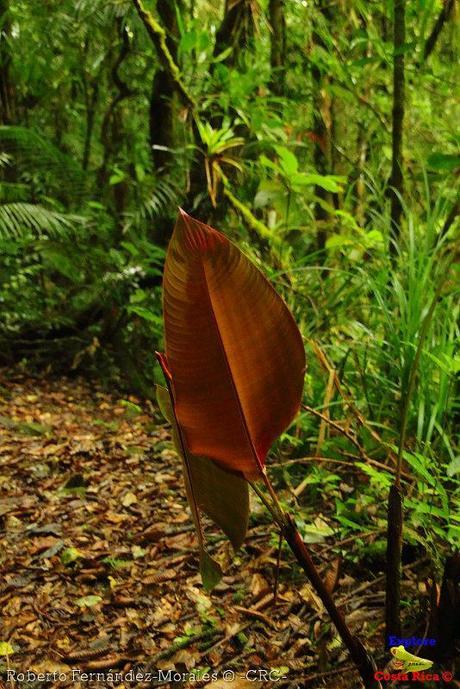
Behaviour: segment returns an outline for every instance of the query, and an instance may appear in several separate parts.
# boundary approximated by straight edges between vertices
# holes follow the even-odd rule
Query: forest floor
[[[13,672],[61,673],[57,680],[16,681],[16,686],[89,686],[83,672],[93,673],[92,687],[165,686],[204,686],[218,673],[212,687],[255,688],[259,670],[273,671],[269,681],[262,681],[259,686],[353,688],[361,686],[347,655],[332,632],[319,600],[289,557],[282,557],[277,601],[272,595],[276,564],[276,540],[258,503],[254,504],[248,539],[212,596],[204,594],[198,573],[196,544],[177,459],[172,449],[168,431],[152,405],[115,392],[111,394],[82,379],[40,379],[12,373],[0,377],[0,650],[3,686],[14,686],[6,677],[7,664]],[[364,569],[361,581],[343,573],[339,580],[334,565],[327,576],[327,564],[331,565],[330,547],[316,549],[320,569],[337,588],[335,593],[352,629],[364,636],[371,650],[382,648],[383,580]],[[215,533],[213,551],[225,556],[227,544]],[[222,671],[229,673],[236,672],[234,682],[223,681]],[[132,669],[145,676],[131,683]],[[193,673],[185,684],[179,681],[183,673]],[[172,668],[177,674],[173,678],[166,673]]]

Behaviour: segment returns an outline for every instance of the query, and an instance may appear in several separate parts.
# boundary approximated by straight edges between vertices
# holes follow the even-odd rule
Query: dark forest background
[[[162,346],[161,291],[162,264],[178,205],[229,235],[264,271],[291,306],[310,348],[306,395],[313,407],[330,403],[333,396],[318,349],[342,379],[367,418],[398,436],[402,406],[407,402],[409,438],[426,459],[433,453],[454,477],[460,469],[454,423],[458,416],[458,198],[459,146],[456,77],[458,28],[454,1],[336,2],[229,0],[225,3],[159,0],[144,6],[139,0],[15,2],[2,0],[0,58],[0,190],[1,362],[8,366],[19,362],[36,371],[85,373],[151,398],[158,374],[153,350]]]
[[[295,308],[306,333],[342,351],[342,367],[353,367],[355,378],[376,367],[365,388],[369,405],[383,375],[389,395],[401,372],[388,367],[408,357],[430,295],[438,283],[438,264],[454,245],[458,208],[459,139],[456,82],[457,9],[453,1],[335,2],[229,0],[225,3],[159,0],[145,7],[136,0],[18,3],[1,0],[0,127],[1,356],[4,364],[23,359],[35,365],[67,370],[91,369],[108,378],[119,372],[128,385],[149,396],[154,373],[153,346],[161,340],[160,278],[164,252],[178,206],[223,230],[261,264]],[[441,377],[459,364],[452,351],[457,311],[445,302],[448,320],[439,315],[443,341]],[[423,426],[435,430],[426,406]],[[395,35],[393,11],[400,14]],[[442,403],[434,418],[441,423]],[[423,364],[437,366],[428,356]]]
[[[308,358],[303,412],[275,446],[270,459],[276,480],[297,504],[303,539],[315,544],[334,534],[338,553],[359,569],[382,572],[385,560],[386,500],[400,454],[405,507],[403,565],[424,562],[424,577],[454,582],[453,597],[443,599],[444,612],[458,607],[460,515],[459,190],[460,159],[458,65],[458,3],[454,0],[130,0],[0,0],[0,364],[8,380],[9,371],[66,383],[82,375],[97,389],[123,391],[129,413],[140,414],[138,403],[153,411],[154,383],[162,380],[153,352],[163,348],[161,280],[165,252],[179,206],[225,233],[260,267],[291,308],[304,337]],[[426,613],[403,600],[404,621],[423,626]],[[453,615],[444,627],[446,649],[459,631]],[[418,589],[419,580],[411,583],[411,594],[436,597],[440,587]],[[1,416],[6,429],[17,422]]]

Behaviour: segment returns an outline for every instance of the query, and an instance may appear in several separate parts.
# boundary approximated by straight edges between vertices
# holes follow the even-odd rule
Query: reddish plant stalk
[[[320,598],[349,653],[362,679],[366,689],[381,689],[381,683],[375,679],[376,665],[367,652],[360,640],[352,634],[343,616],[337,608],[318,571],[290,515],[286,515],[286,522],[282,530],[282,535]]]
[[[350,655],[363,681],[365,689],[382,689],[380,682],[375,679],[376,668],[375,663],[359,639],[352,634],[343,616],[337,608],[314,563],[291,515],[284,511],[279,503],[274,490],[265,471],[263,477],[272,501],[271,505],[255,483],[250,482],[251,487],[261,499],[272,515],[275,522],[280,526],[280,534],[286,542],[320,598]]]

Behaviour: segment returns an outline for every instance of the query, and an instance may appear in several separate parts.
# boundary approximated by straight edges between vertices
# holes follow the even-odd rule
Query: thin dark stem
[[[269,0],[268,12],[269,22],[271,30],[271,40],[270,61],[272,73],[271,74],[270,84],[274,93],[279,96],[283,94],[285,86],[286,56],[286,29],[285,6],[285,0]]]
[[[361,676],[366,689],[381,689],[381,684],[374,678],[375,666],[374,662],[367,652],[360,640],[352,634],[341,613],[337,608],[316,567],[290,515],[286,515],[287,519],[282,532],[284,538],[324,605]]]
[[[381,689],[380,683],[374,678],[375,668],[375,663],[368,654],[360,640],[352,634],[346,623],[344,618],[337,608],[314,563],[295,525],[293,518],[283,510],[271,485],[269,478],[265,475],[263,479],[273,501],[273,506],[268,505],[265,497],[255,483],[250,484],[269,510],[275,521],[280,527],[282,536],[288,545],[316,591],[335,626],[355,665],[362,678],[366,689]]]
[[[277,601],[278,594],[279,578],[281,558],[282,544],[283,537],[280,531],[279,540],[277,554],[277,558],[275,574],[275,580],[274,584],[273,595],[274,603],[278,602]]]
[[[430,34],[425,44],[424,49],[423,60],[427,61],[435,47],[438,39],[445,24],[446,24],[453,12],[455,4],[455,0],[444,0],[443,6]]]
[[[394,0],[394,46],[393,69],[393,100],[392,123],[392,166],[389,192],[391,201],[390,254],[394,257],[397,252],[397,243],[400,233],[400,225],[403,208],[402,204],[403,186],[403,135],[405,100],[405,75],[404,54],[405,32],[405,0]]]
[[[92,88],[91,95],[88,94],[86,127],[82,165],[83,169],[87,171],[90,162],[91,146],[98,98],[99,94],[99,81],[95,79],[92,83]]]
[[[313,62],[311,67],[313,105],[313,119],[312,126],[314,138],[313,160],[317,173],[323,175],[331,174],[332,170],[331,139],[331,126],[329,122],[333,116],[330,101],[325,95],[330,78],[320,67],[317,63]],[[314,189],[316,200],[314,210],[317,230],[316,235],[317,250],[322,253],[325,248],[327,239],[326,228],[331,221],[326,204],[332,205],[330,192],[316,184]],[[323,0],[316,0],[316,5],[318,12],[329,26],[332,26],[333,18],[333,4]],[[328,47],[320,31],[314,28],[312,35],[312,43],[327,51]]]
[[[401,597],[401,564],[403,517],[403,498],[400,485],[395,482],[390,488],[387,512],[387,538],[386,561],[386,584],[385,617],[386,644],[388,648],[388,639],[392,636],[401,637],[400,603]]]

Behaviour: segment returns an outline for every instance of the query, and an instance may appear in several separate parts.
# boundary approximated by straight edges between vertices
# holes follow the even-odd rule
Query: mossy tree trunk
[[[12,80],[10,71],[11,65],[11,44],[10,46],[11,33],[10,4],[8,0],[0,0],[0,120],[1,124],[6,125],[11,124],[14,120],[14,85]]]
[[[311,66],[312,84],[313,116],[312,128],[313,132],[314,150],[313,160],[317,174],[324,175],[332,174],[332,132],[333,128],[332,117],[332,102],[329,90],[329,76],[323,70],[315,56]],[[316,238],[318,251],[324,252],[327,236],[327,227],[330,221],[330,214],[326,206],[332,206],[333,200],[332,194],[317,184],[315,190],[316,201],[314,210],[317,228]],[[323,18],[331,30],[333,18],[329,3],[325,0],[318,0],[316,5],[318,13],[318,19]],[[319,27],[315,26],[312,36],[313,47],[318,46],[325,50],[328,48],[321,34]]]
[[[270,61],[272,73],[271,76],[271,89],[277,96],[282,96],[285,91],[286,61],[286,28],[285,5],[285,0],[269,0],[268,15],[271,32],[271,40]]]
[[[149,134],[152,160],[156,170],[167,170],[174,162],[174,149],[177,143],[176,138],[176,127],[178,106],[175,81],[170,71],[161,64],[154,74],[149,105]],[[176,8],[177,3],[173,3],[168,0],[158,0],[156,7],[157,13],[166,34],[166,44],[174,63],[178,66],[178,28]],[[180,2],[177,8],[180,12]]]

